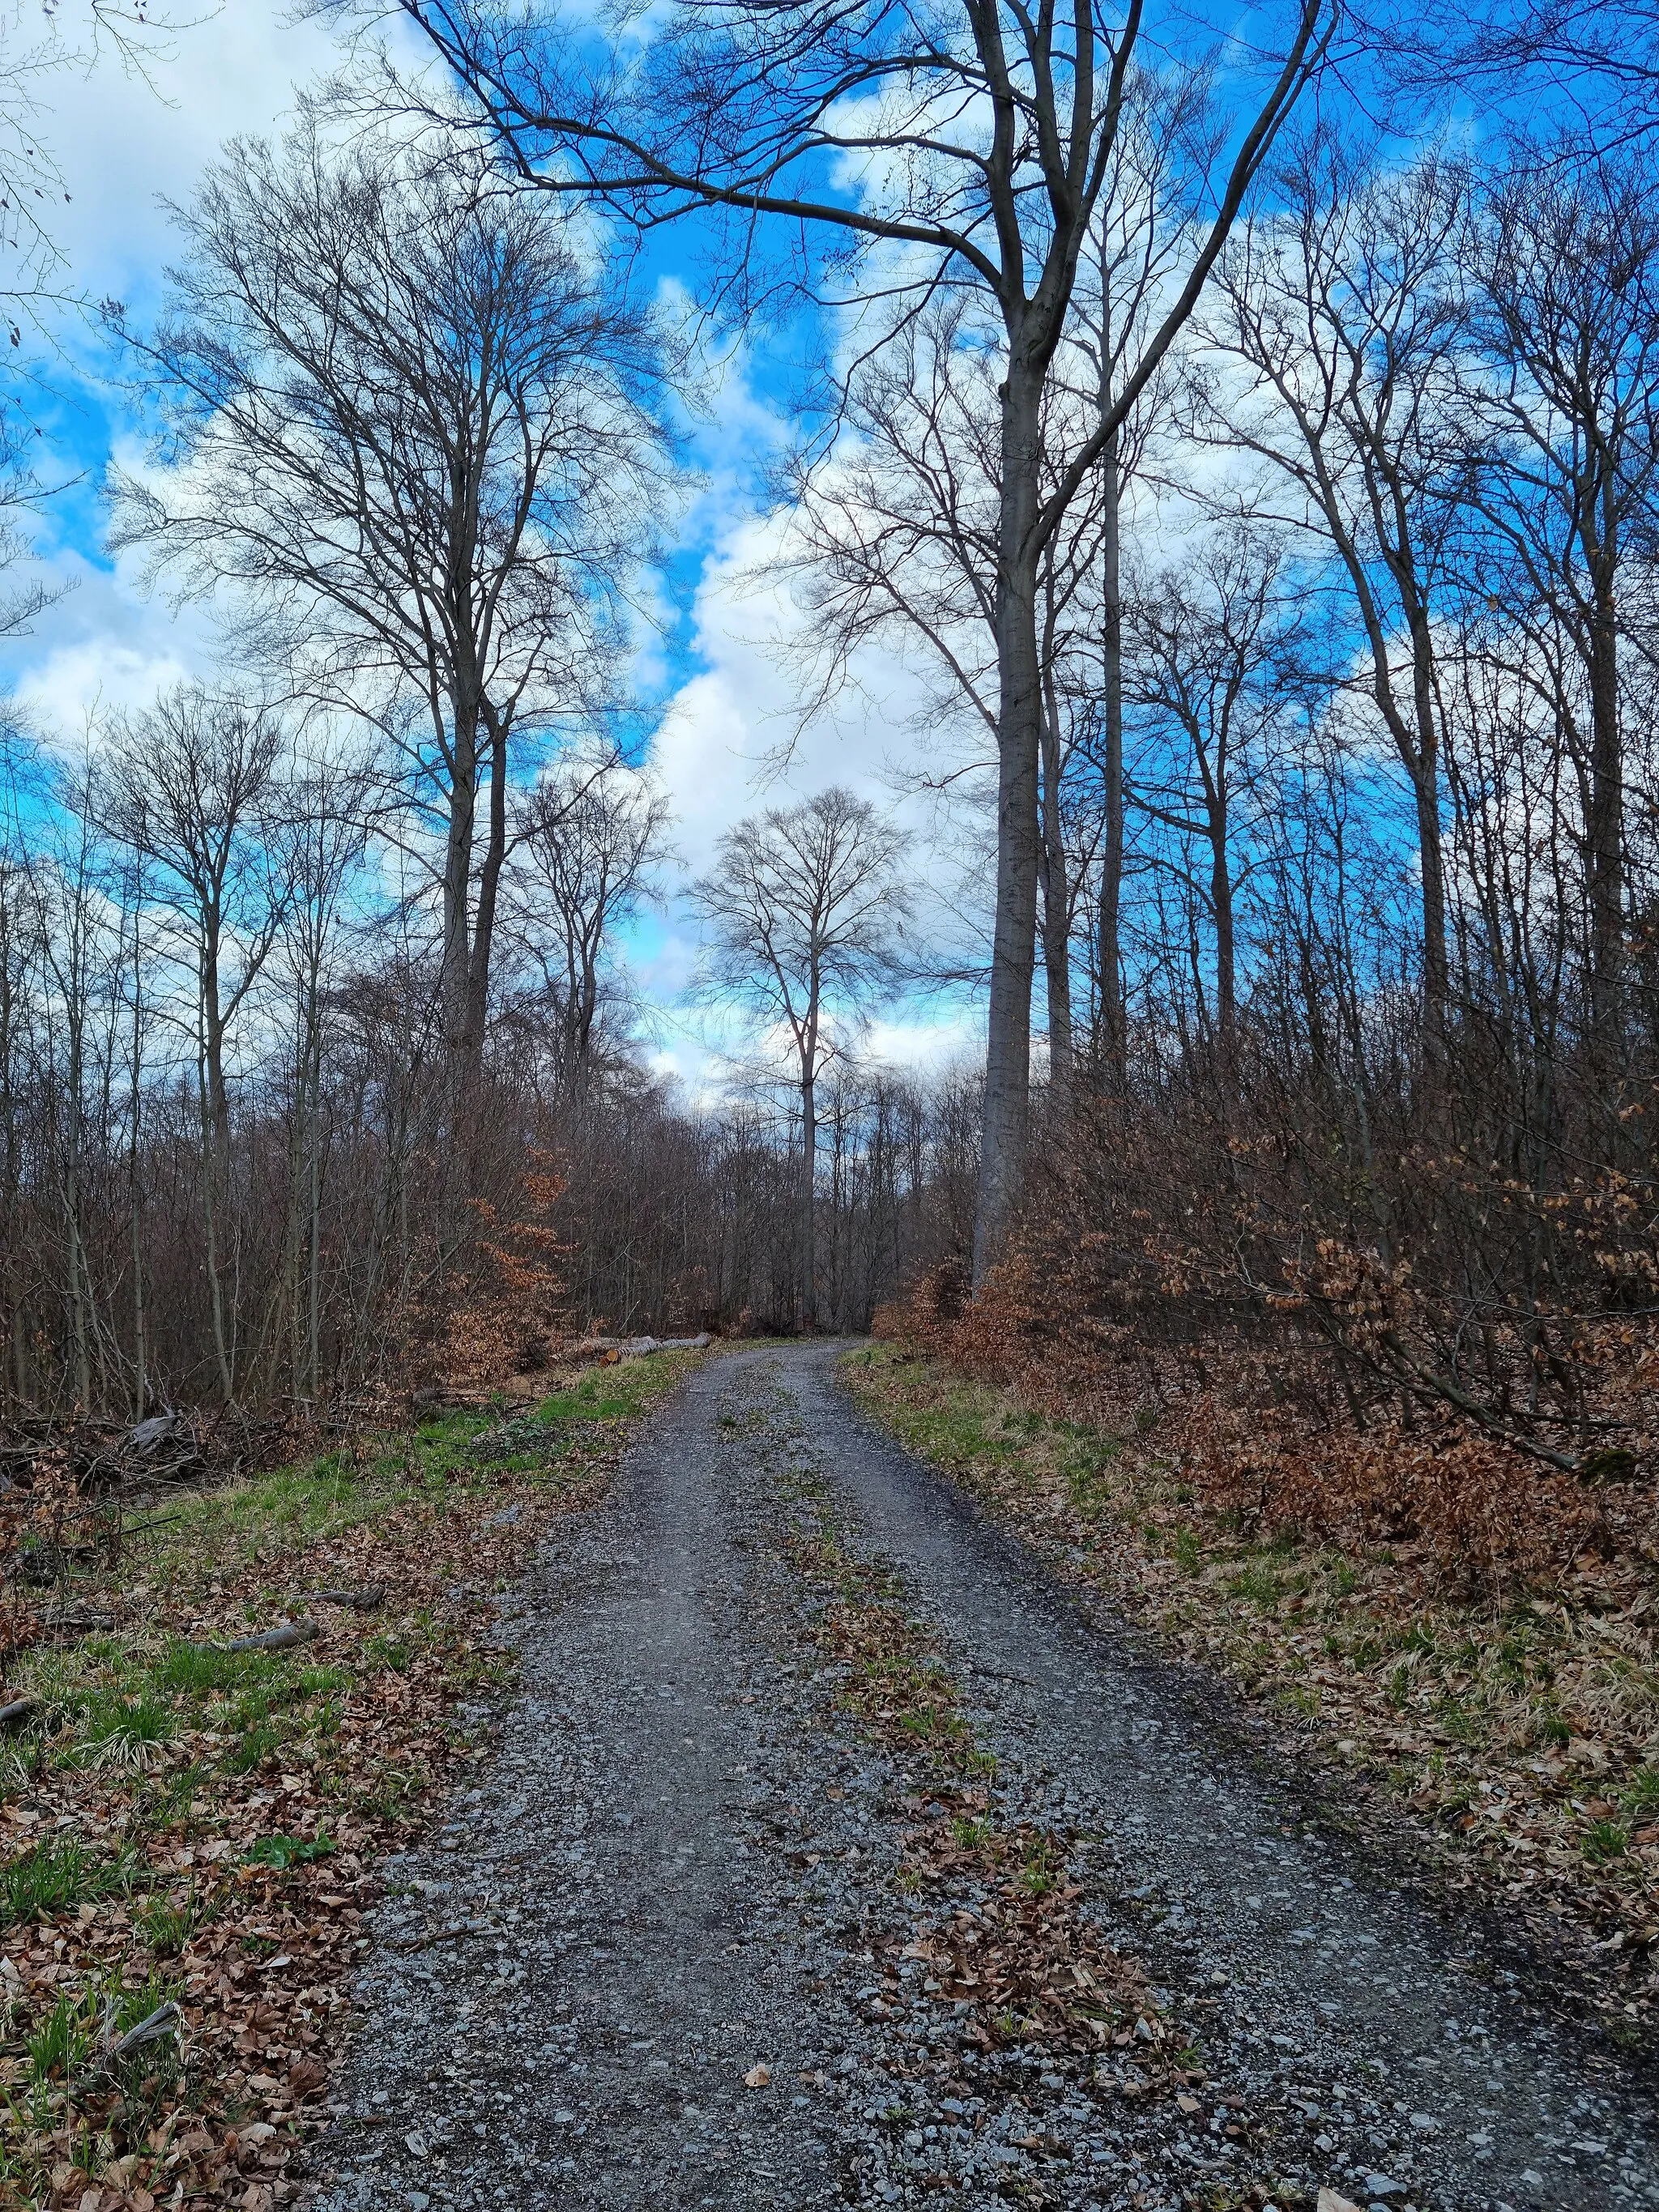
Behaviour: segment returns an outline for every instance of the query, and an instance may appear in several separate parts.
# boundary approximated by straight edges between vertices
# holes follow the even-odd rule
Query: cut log
[[[169,1411],[143,1419],[129,1431],[126,1440],[128,1447],[141,1455],[148,1453],[173,1437],[180,1427],[179,1417],[175,1412]]]

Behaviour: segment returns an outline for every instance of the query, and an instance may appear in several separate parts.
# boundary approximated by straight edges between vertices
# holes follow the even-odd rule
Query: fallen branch
[[[338,1589],[321,1589],[305,1592],[300,1595],[307,1601],[333,1604],[361,1611],[377,1610],[385,1601],[387,1593],[386,1584],[374,1583],[356,1590]]]
[[[21,1727],[40,1707],[40,1699],[32,1696],[25,1696],[0,1706],[0,1731],[11,1731]]]
[[[40,1615],[40,1626],[56,1634],[86,1634],[107,1631],[116,1625],[115,1613],[80,1607],[72,1607],[56,1612],[46,1612]]]
[[[223,1644],[198,1644],[191,1647],[198,1650],[223,1653],[286,1650],[313,1639],[319,1633],[317,1623],[308,1620],[301,1621],[289,1621],[263,1633]]]
[[[135,2051],[175,2032],[182,2019],[179,2004],[168,1999],[131,2029],[101,2051],[99,2061],[100,2069],[111,2069]]]

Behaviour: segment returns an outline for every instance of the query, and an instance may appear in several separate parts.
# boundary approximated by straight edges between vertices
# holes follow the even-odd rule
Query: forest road
[[[313,2159],[317,2212],[360,2208],[806,2208],[851,2204],[1171,2208],[1308,2205],[1322,2187],[1363,2208],[1564,2208],[1659,2207],[1653,2106],[1577,2028],[1530,2013],[1458,1930],[1349,1848],[1317,1832],[1173,1672],[1100,1623],[860,1417],[835,1378],[836,1346],[743,1349],[702,1364],[631,1447],[610,1503],[561,1528],[507,1626],[525,1667],[495,1758],[425,1843],[393,1866],[330,2124]],[[1202,2046],[1206,2075],[1197,2096],[1126,2098],[1084,2058],[963,2048],[961,2018],[911,1979],[902,2003],[880,2003],[880,1937],[902,1935],[921,1910],[891,1879],[919,1802],[885,1758],[829,1710],[831,1683],[811,1632],[814,1599],[783,1546],[806,1490],[836,1514],[848,1547],[896,1567],[913,1613],[935,1627],[998,1766],[999,1812],[1075,1832],[1084,1908],[1137,1956]]]

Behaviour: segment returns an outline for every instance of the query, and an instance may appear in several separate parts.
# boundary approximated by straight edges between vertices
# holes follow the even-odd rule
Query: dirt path
[[[1218,1735],[1178,1680],[1082,1617],[1019,1552],[980,1527],[944,1486],[865,1425],[834,1380],[832,1346],[731,1355],[701,1368],[631,1454],[613,1502],[548,1559],[516,1621],[526,1686],[504,1717],[499,1755],[428,1845],[396,1869],[362,1993],[363,2015],[321,2156],[321,2208],[774,2207],[892,2203],[1152,2207],[1309,2204],[1325,2185],[1364,2207],[1659,2207],[1652,2106],[1573,2030],[1533,2015],[1454,1929],[1300,1820],[1289,1797]],[[975,2051],[957,2008],[897,1957],[920,1908],[894,1876],[922,1805],[902,1771],[829,1709],[835,1680],[811,1637],[817,1601],[784,1549],[806,1498],[839,1520],[848,1549],[891,1562],[913,1612],[935,1627],[997,1764],[997,1813],[1073,1834],[1079,1907],[1142,1960],[1205,2061],[1196,2094],[1148,2094],[1122,2062],[1019,2046]]]

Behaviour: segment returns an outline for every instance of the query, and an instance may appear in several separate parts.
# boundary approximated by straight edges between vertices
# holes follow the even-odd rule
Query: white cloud
[[[792,429],[734,350],[711,380],[705,411],[686,427],[704,476],[679,532],[696,580],[688,621],[672,644],[678,660],[642,653],[641,675],[660,684],[665,667],[684,669],[651,754],[677,817],[676,845],[690,874],[712,866],[720,835],[753,810],[842,783],[915,829],[923,884],[946,869],[927,842],[933,822],[923,802],[900,796],[896,773],[910,758],[927,687],[899,649],[861,653],[848,684],[805,729],[796,730],[808,678],[805,619],[779,572],[789,519],[756,509],[763,464],[781,452]],[[172,241],[167,200],[185,201],[229,137],[280,131],[301,90],[337,64],[339,50],[322,26],[292,21],[289,0],[233,0],[175,40],[153,87],[113,66],[57,82],[49,131],[70,194],[57,228],[78,285],[90,295],[120,297],[140,325],[154,312]],[[142,706],[172,681],[212,670],[216,640],[206,608],[173,609],[145,590],[138,562],[98,559],[96,509],[86,500],[52,523],[59,544],[48,566],[76,587],[38,622],[34,636],[7,646],[0,672],[48,736],[73,743],[92,714]],[[629,966],[645,999],[662,1011],[655,1029],[659,1067],[697,1098],[717,1087],[726,1037],[685,1006],[699,951],[696,924],[681,902],[630,933]],[[973,1018],[903,1008],[872,1037],[878,1056],[894,1067],[922,1067],[958,1054]],[[94,472],[106,437],[134,463],[120,393],[102,386],[73,431]],[[101,359],[90,332],[76,328],[73,348],[88,374]],[[668,278],[665,304],[684,304]]]
[[[88,75],[58,81],[46,127],[70,198],[53,226],[77,283],[93,295],[139,301],[152,295],[167,257],[170,222],[162,202],[188,198],[205,166],[233,136],[268,131],[292,111],[298,89],[339,64],[340,46],[321,22],[295,21],[289,0],[232,0],[158,44],[150,80],[108,58]]]

